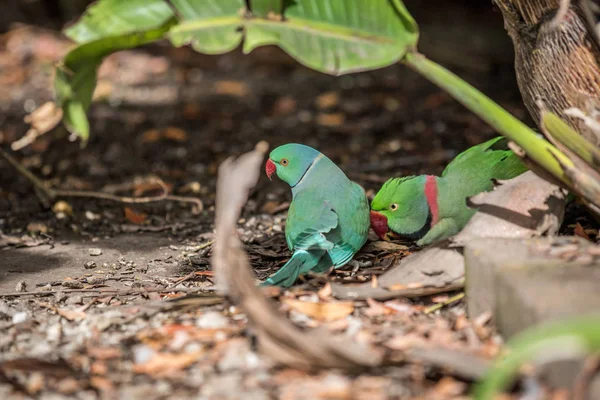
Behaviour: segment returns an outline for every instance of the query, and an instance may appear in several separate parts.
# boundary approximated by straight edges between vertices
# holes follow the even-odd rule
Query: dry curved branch
[[[217,187],[216,218],[216,235],[212,263],[219,289],[227,294],[246,314],[256,333],[259,345],[263,352],[277,361],[290,366],[306,369],[321,368],[340,368],[353,370],[381,365],[383,355],[350,340],[333,338],[328,332],[318,329],[303,332],[278,312],[255,284],[248,258],[236,233],[236,224],[249,192],[258,180],[261,164],[268,147],[267,142],[260,142],[254,151],[244,154],[236,160],[228,159],[220,166]]]

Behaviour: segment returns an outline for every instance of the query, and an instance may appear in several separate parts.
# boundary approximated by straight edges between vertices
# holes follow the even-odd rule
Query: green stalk
[[[474,398],[478,400],[493,400],[506,388],[517,375],[522,365],[529,362],[542,361],[538,358],[549,360],[555,357],[564,358],[566,352],[570,357],[579,357],[591,353],[597,353],[600,349],[600,315],[593,314],[574,317],[564,320],[552,321],[529,329],[519,334],[507,343],[510,353],[505,357],[497,361],[493,368],[488,371],[483,381],[477,384],[474,391]]]
[[[590,165],[600,166],[600,150],[573,129],[558,116],[550,112],[544,111],[542,114],[542,123],[546,130],[551,136],[576,154]]]
[[[561,165],[573,166],[572,161],[550,143],[537,135],[533,130],[506,111],[496,103],[456,75],[422,55],[415,52],[408,52],[403,60],[403,62],[454,97],[458,101],[489,124],[502,135],[518,144],[527,154],[527,156],[554,176],[565,183],[570,183]]]

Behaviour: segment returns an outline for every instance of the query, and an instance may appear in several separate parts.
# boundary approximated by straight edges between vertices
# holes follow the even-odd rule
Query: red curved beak
[[[379,238],[383,240],[387,240],[388,239],[387,235],[390,230],[388,224],[387,217],[380,213],[375,211],[370,211],[370,216],[371,226],[374,231]]]
[[[271,181],[271,177],[272,175],[276,170],[276,166],[272,160],[270,159],[268,159],[265,166],[265,170],[268,177]]]

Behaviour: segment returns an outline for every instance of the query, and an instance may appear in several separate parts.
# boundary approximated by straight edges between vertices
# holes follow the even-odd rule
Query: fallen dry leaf
[[[456,380],[451,377],[446,376],[439,381],[432,390],[433,393],[428,394],[434,398],[445,399],[463,394],[467,388],[467,385],[463,382]]]
[[[335,92],[325,92],[317,97],[315,101],[317,107],[321,109],[325,109],[330,108],[336,106],[339,102],[339,97],[337,93]]]
[[[56,313],[69,321],[76,321],[84,319],[86,317],[86,313],[79,310],[75,310],[61,309],[49,303],[43,302],[39,302],[39,305],[52,311]]]
[[[354,311],[354,306],[352,302],[308,302],[292,299],[283,299],[282,302],[294,310],[322,322],[328,322],[344,318],[349,315]]]
[[[180,371],[190,366],[202,357],[206,353],[203,351],[195,351],[197,352],[179,354],[165,353],[159,353],[157,354],[147,362],[135,365],[133,369],[135,373],[157,376],[167,376]]]
[[[592,241],[588,234],[586,232],[582,225],[578,222],[577,222],[574,230],[574,234],[583,238],[587,240]]]
[[[32,222],[27,225],[27,231],[33,233],[48,233],[48,228],[45,224],[37,222]]]
[[[129,221],[134,224],[140,225],[141,224],[146,220],[148,216],[146,213],[138,212],[129,207],[125,207],[124,210],[125,218]]]
[[[65,201],[60,201],[56,202],[53,207],[53,211],[57,214],[61,213],[67,215],[72,215],[73,211],[71,205]]]
[[[92,100],[95,101],[108,98],[112,95],[113,91],[113,83],[106,79],[99,79],[97,83],[94,91]]]
[[[188,139],[188,135],[183,129],[175,127],[170,126],[166,128],[165,128],[162,133],[162,137],[169,140],[182,143],[187,141]]]
[[[318,292],[318,297],[322,300],[330,300],[332,292],[331,286],[329,282],[327,282]]]
[[[153,143],[158,141],[161,137],[161,132],[157,129],[153,128],[148,130],[143,133],[142,139],[142,143]]]
[[[272,116],[285,116],[290,114],[296,110],[297,105],[296,100],[292,97],[287,95],[278,98],[275,102],[272,108],[271,113]]]
[[[153,128],[148,130],[143,133],[142,139],[142,143],[153,143],[158,141],[161,139],[165,139],[176,142],[182,143],[188,141],[188,134],[182,129],[177,127],[169,126],[161,130]]]
[[[346,119],[345,114],[341,113],[321,113],[316,116],[316,121],[319,125],[327,127],[337,127],[343,125]]]
[[[228,95],[238,97],[244,97],[248,95],[250,91],[248,86],[245,82],[237,81],[224,80],[214,83],[214,90],[216,94],[224,95]]]
[[[396,336],[389,340],[383,344],[390,349],[403,351],[417,346],[420,347],[425,347],[428,343],[426,339],[419,335],[415,333],[407,333],[409,334],[400,335]]]
[[[30,124],[31,128],[26,133],[23,137],[11,144],[12,150],[16,151],[20,150],[34,142],[37,138],[55,128],[60,122],[62,120],[63,114],[62,108],[58,107],[54,102],[48,101],[24,117],[24,122]]]
[[[102,392],[107,393],[113,392],[115,389],[113,382],[109,379],[104,377],[98,376],[92,376],[90,379],[90,386]]]
[[[392,310],[386,307],[382,303],[372,299],[368,298],[367,300],[368,309],[364,310],[364,314],[370,317],[374,317],[392,314]]]
[[[122,356],[122,352],[119,348],[115,347],[92,347],[87,349],[87,355],[93,358],[100,360],[104,360],[120,358]]]

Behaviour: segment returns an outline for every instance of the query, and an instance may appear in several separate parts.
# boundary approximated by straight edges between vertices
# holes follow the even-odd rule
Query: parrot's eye
[[[396,211],[398,208],[398,204],[395,203],[390,205],[390,209],[393,211]]]
[[[280,163],[282,166],[286,166],[290,163],[289,162],[288,160],[284,158],[285,159],[281,159],[280,162]]]

